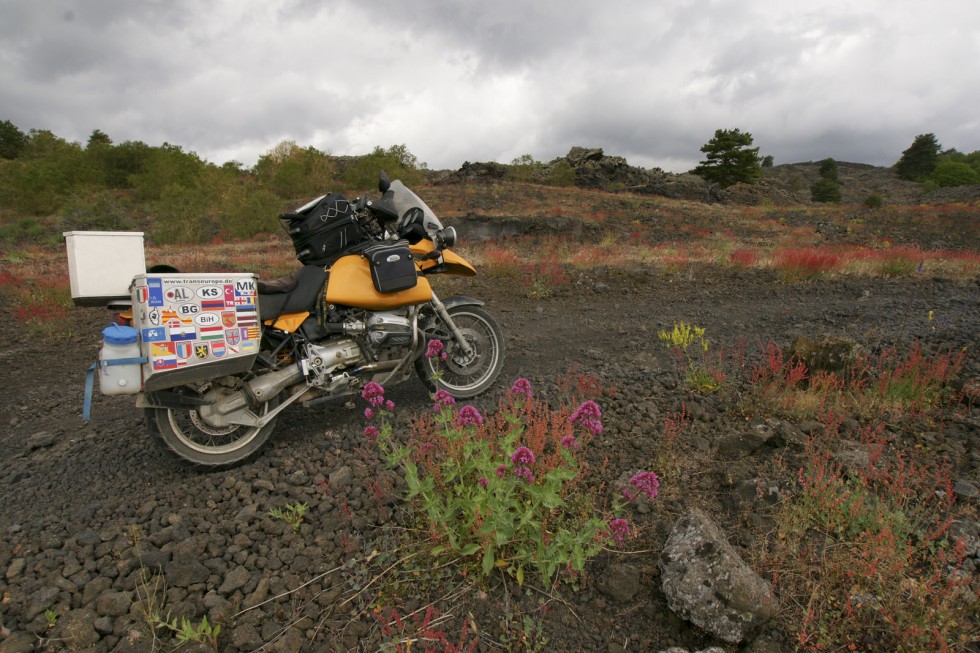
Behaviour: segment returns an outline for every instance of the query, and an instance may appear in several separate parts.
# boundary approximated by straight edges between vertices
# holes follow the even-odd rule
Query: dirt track
[[[309,586],[227,621],[220,639],[221,650],[250,652],[273,640],[272,651],[376,650],[383,641],[377,619],[361,611],[385,601],[384,596],[356,595],[378,570],[357,563],[391,545],[398,523],[389,500],[376,501],[371,481],[399,482],[361,442],[361,412],[336,404],[286,412],[271,446],[256,461],[230,472],[206,473],[185,470],[153,447],[130,400],[96,397],[90,424],[81,421],[83,372],[97,354],[105,315],[96,309],[77,309],[77,333],[69,343],[52,343],[21,331],[6,307],[0,309],[0,362],[7,388],[0,399],[0,625],[10,633],[0,646],[9,653],[37,646],[92,651],[151,650],[141,630],[135,532],[143,565],[165,573],[167,605],[174,616],[223,618],[315,579]],[[679,320],[705,327],[713,344],[727,348],[773,341],[786,346],[798,335],[844,334],[870,349],[920,340],[930,349],[970,350],[965,375],[980,378],[976,354],[980,320],[980,284],[916,278],[899,280],[845,278],[790,286],[767,272],[637,270],[628,273],[600,268],[578,275],[548,298],[528,298],[522,287],[481,276],[443,289],[484,299],[508,336],[508,360],[497,389],[474,403],[487,410],[517,376],[529,377],[538,393],[556,395],[553,384],[574,365],[619,390],[603,407],[606,428],[595,454],[607,460],[611,475],[648,466],[659,446],[663,416],[685,404],[694,424],[681,449],[704,460],[703,473],[679,480],[686,485],[647,512],[631,516],[641,529],[631,548],[651,552],[634,556],[602,554],[594,561],[580,591],[564,590],[558,601],[536,592],[514,593],[495,583],[486,593],[472,588],[446,600],[464,581],[420,568],[417,588],[407,590],[395,607],[404,614],[433,600],[449,617],[443,629],[457,634],[466,618],[480,629],[481,650],[524,650],[516,643],[522,632],[528,647],[549,639],[543,650],[648,651],[678,645],[695,650],[719,643],[669,613],[658,583],[657,554],[674,519],[693,505],[708,508],[748,559],[757,535],[738,519],[734,497],[740,484],[754,477],[767,454],[747,454],[733,461],[718,454],[717,443],[746,426],[728,403],[689,394],[674,381],[674,363],[655,335]],[[964,420],[929,436],[921,445],[952,460],[957,479],[980,487],[980,458],[976,447],[978,408]],[[629,596],[594,582],[626,559],[639,571],[640,590]],[[412,381],[389,391],[403,417],[428,409],[429,402],[421,382]],[[272,508],[301,500],[311,505],[304,526],[295,534],[265,513]],[[780,632],[769,632],[756,641],[754,651],[783,651]],[[56,628],[47,629],[46,609],[59,615]]]

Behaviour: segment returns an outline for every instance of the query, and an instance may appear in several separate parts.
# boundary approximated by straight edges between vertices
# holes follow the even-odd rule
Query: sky
[[[565,155],[572,146],[597,147],[636,166],[683,173],[703,158],[700,148],[720,129],[750,131],[762,156],[772,155],[776,164],[825,159],[893,165],[918,134],[934,133],[943,147],[969,152],[980,148],[980,0],[967,0],[367,0],[0,0],[0,117],[25,131],[42,128],[83,145],[96,128],[116,141],[138,140],[154,146],[168,141],[219,165],[232,159],[248,166],[285,139],[335,155],[363,155],[378,146],[404,145],[431,169],[458,169],[466,160],[508,163],[525,154],[544,162]]]

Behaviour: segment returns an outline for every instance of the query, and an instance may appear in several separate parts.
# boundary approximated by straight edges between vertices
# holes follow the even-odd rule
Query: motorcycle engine
[[[368,316],[366,337],[369,344],[372,348],[383,348],[409,346],[413,343],[414,326],[412,321],[407,317],[393,313],[373,313]]]

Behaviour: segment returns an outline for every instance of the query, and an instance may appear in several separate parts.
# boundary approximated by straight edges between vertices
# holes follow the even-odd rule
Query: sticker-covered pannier
[[[280,214],[280,221],[291,238],[299,261],[305,265],[329,266],[338,258],[349,251],[352,246],[368,241],[369,237],[357,220],[352,206],[342,194],[331,193],[295,212]]]
[[[376,290],[380,293],[392,293],[415,287],[417,283],[417,269],[410,249],[406,240],[384,242],[368,246],[362,251],[362,255],[369,261],[373,282]]]

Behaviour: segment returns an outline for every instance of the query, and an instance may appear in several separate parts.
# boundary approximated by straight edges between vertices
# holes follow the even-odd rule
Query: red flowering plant
[[[365,398],[380,416],[382,426],[365,434],[378,442],[391,464],[404,469],[409,501],[423,513],[435,544],[431,553],[471,559],[486,577],[501,568],[523,583],[527,571],[535,572],[545,584],[552,584],[560,573],[572,576],[582,571],[587,561],[606,546],[621,546],[634,530],[621,515],[622,499],[603,510],[597,509],[587,492],[574,492],[590,471],[584,455],[590,443],[603,432],[601,408],[594,401],[586,401],[573,412],[566,408],[554,409],[534,397],[529,380],[518,379],[493,414],[483,415],[473,405],[458,406],[450,395],[440,390],[433,395],[432,411],[415,422],[411,444],[395,447],[384,424],[384,401],[366,390]],[[637,494],[623,493],[628,501],[641,493],[655,497],[658,481],[654,472],[641,472],[631,486]]]

